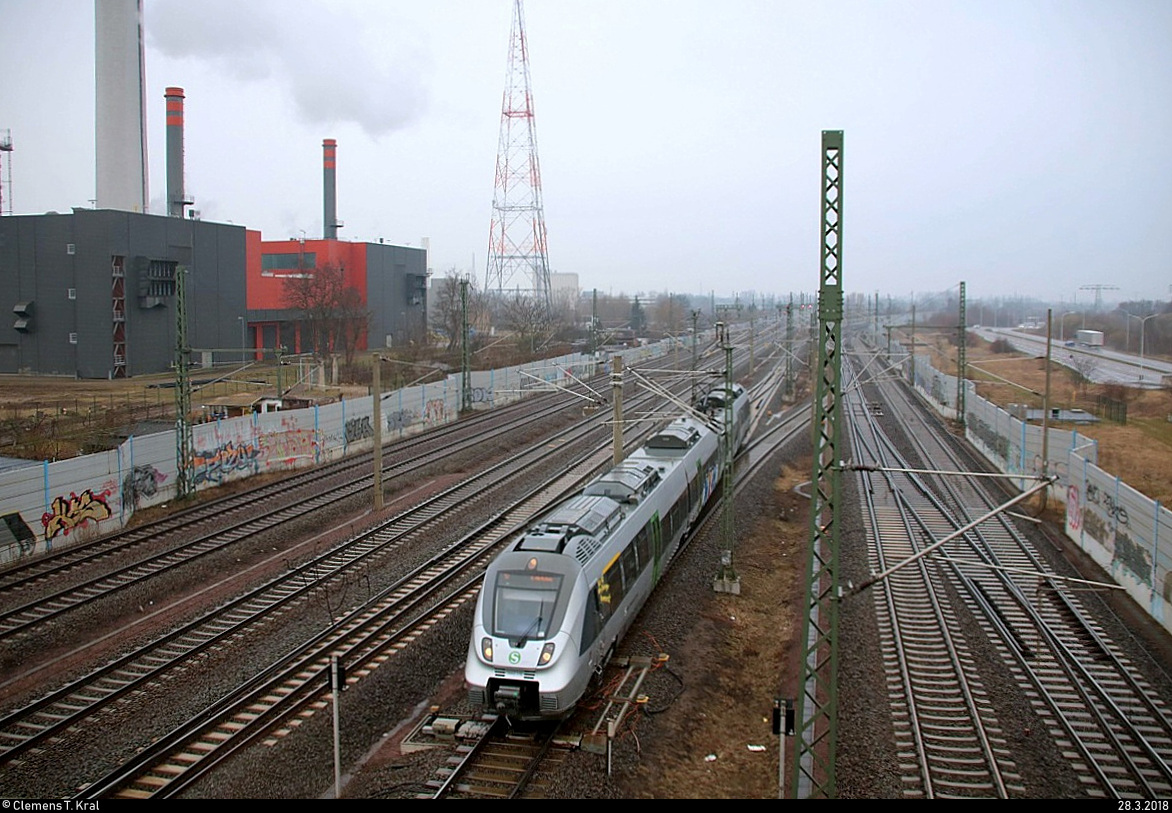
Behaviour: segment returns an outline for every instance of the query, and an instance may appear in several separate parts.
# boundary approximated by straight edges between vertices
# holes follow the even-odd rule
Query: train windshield
[[[563,579],[559,574],[520,572],[500,572],[497,577],[493,617],[493,634],[500,637],[506,637],[520,645],[529,640],[545,638],[551,628]]]

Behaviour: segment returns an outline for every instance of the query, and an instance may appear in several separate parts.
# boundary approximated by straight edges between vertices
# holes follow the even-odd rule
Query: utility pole
[[[842,497],[841,450],[841,323],[843,312],[841,265],[842,229],[843,131],[822,131],[822,183],[821,278],[818,302],[820,333],[818,344],[819,362],[814,405],[815,451],[811,486],[810,543],[806,585],[806,602],[801,633],[802,645],[796,723],[798,741],[791,773],[790,792],[798,798],[835,798],[836,789],[838,625],[840,592],[839,547]]]
[[[1051,371],[1052,321],[1052,309],[1047,308],[1047,329],[1045,375],[1045,390],[1043,400],[1042,439],[1042,477],[1048,476],[1049,453],[1048,449],[1050,405]]]
[[[381,512],[384,507],[384,500],[382,480],[382,427],[381,404],[381,357],[377,352],[373,354],[372,369],[373,373],[372,390],[372,420],[374,436],[373,457],[373,508],[376,513]]]
[[[177,499],[186,499],[194,490],[192,466],[194,457],[192,429],[190,421],[191,403],[191,388],[189,370],[191,349],[187,337],[186,285],[187,270],[186,266],[176,266],[176,338],[175,361],[176,429]]]
[[[692,343],[691,384],[691,398],[690,403],[695,404],[696,400],[696,373],[698,365],[697,343],[698,333],[698,319],[701,314],[699,309],[691,309],[692,327]]]
[[[787,399],[792,400],[795,394],[794,367],[794,352],[793,348],[794,338],[793,304],[793,295],[791,291],[786,311],[786,358],[785,389]]]
[[[966,358],[967,344],[967,338],[965,281],[960,282],[959,303],[958,359],[957,388],[957,417],[961,429],[965,429],[966,419],[966,407],[965,403],[967,362]]]
[[[734,483],[735,435],[733,424],[733,346],[728,342],[726,328],[726,341],[723,346],[725,357],[723,428],[721,450],[723,458],[722,473],[721,536],[721,563],[714,581],[714,591],[740,595],[740,579],[733,564],[734,522],[733,487]]]
[[[597,289],[594,287],[592,299],[592,314],[590,336],[591,334],[591,355],[592,359],[596,359],[598,346],[597,345],[598,321],[597,311],[598,295]]]
[[[472,396],[470,371],[471,359],[469,340],[468,307],[468,293],[469,279],[460,279],[460,288],[462,313],[461,368],[461,411],[467,413],[472,409]]]
[[[613,357],[613,364],[611,377],[612,383],[613,418],[613,450],[612,457],[614,466],[623,462],[623,436],[622,413],[623,379],[623,357],[616,353]]]
[[[910,354],[910,362],[908,374],[908,381],[910,385],[914,386],[915,380],[915,344],[916,346],[915,329],[916,325],[915,318],[915,304],[911,305],[911,320],[910,327],[911,331]]]

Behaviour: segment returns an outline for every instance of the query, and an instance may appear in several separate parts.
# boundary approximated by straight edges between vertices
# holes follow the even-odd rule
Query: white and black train
[[[559,718],[569,713],[585,692],[593,674],[604,665],[640,610],[703,508],[715,492],[723,470],[719,427],[723,425],[726,391],[722,385],[699,401],[700,411],[709,414],[707,421],[691,416],[676,418],[661,428],[625,460],[552,509],[514,539],[487,569],[475,612],[475,621],[465,668],[465,679],[471,703],[521,719]],[[733,385],[733,436],[738,448],[749,430],[749,397],[741,385]]]

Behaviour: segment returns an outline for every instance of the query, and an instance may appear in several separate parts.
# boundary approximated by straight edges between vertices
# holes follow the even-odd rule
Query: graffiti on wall
[[[1113,557],[1113,564],[1121,565],[1148,587],[1152,584],[1151,560],[1149,552],[1143,548],[1127,533],[1122,529],[1116,529]]]
[[[1080,505],[1078,486],[1070,485],[1067,491],[1067,501],[1066,512],[1067,522],[1072,532],[1076,532],[1080,529],[1082,521],[1082,511]]]
[[[1044,470],[1047,475],[1053,475],[1058,477],[1059,481],[1064,482],[1069,481],[1069,474],[1067,462],[1060,458],[1058,459],[1051,458],[1046,466],[1043,466],[1043,458],[1039,453],[1032,458],[1030,473],[1040,477]]]
[[[4,527],[10,535],[16,546],[16,558],[26,556],[34,552],[37,540],[35,534],[25,521],[19,512],[13,512],[0,517]]]
[[[157,495],[159,485],[166,479],[166,475],[159,471],[151,464],[140,466],[134,466],[130,472],[124,477],[121,486],[121,497],[123,506],[137,509],[140,500],[148,499]]]
[[[473,403],[486,403],[491,404],[493,400],[493,390],[488,387],[474,387],[471,391],[471,399]]]
[[[260,447],[252,442],[237,442],[231,441],[209,450],[196,450],[192,459],[193,482],[197,486],[204,483],[221,484],[234,473],[241,472],[256,474],[259,470]]]
[[[349,443],[372,437],[374,433],[370,416],[362,416],[364,417],[352,418],[347,420],[344,425],[344,431],[345,441]]]
[[[948,401],[944,393],[944,381],[938,376],[933,376],[931,380],[931,390],[930,388],[931,397],[938,403],[947,405]]]
[[[1089,507],[1084,507],[1082,518],[1082,526],[1086,534],[1100,543],[1109,551],[1114,551],[1113,534],[1112,530],[1097,512],[1088,510]]]
[[[445,422],[446,416],[446,401],[442,399],[432,399],[427,402],[425,407],[424,420],[427,425],[432,426]]]
[[[975,436],[988,448],[1002,460],[1009,462],[1009,440],[999,434],[987,423],[970,412],[966,424],[969,431]]]
[[[1129,518],[1125,507],[1116,501],[1113,495],[1106,492],[1093,483],[1087,482],[1086,487],[1086,493],[1087,503],[1097,507],[1110,519],[1121,525],[1129,525]]]
[[[387,431],[400,431],[407,428],[417,420],[417,415],[413,410],[405,409],[387,413],[385,419]]]
[[[281,431],[265,433],[257,440],[261,450],[259,457],[265,465],[272,464],[290,463],[298,459],[317,458],[318,443],[315,434],[312,430],[296,429],[285,429]]]
[[[71,492],[68,498],[59,496],[52,501],[49,511],[44,512],[41,519],[46,540],[51,540],[59,534],[67,535],[77,528],[84,527],[90,520],[96,523],[109,518],[112,514],[107,501],[110,493],[107,489],[97,493],[87,488],[81,495]]]

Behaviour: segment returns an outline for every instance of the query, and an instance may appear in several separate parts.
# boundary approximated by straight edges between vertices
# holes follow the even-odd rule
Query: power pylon
[[[1080,290],[1093,290],[1095,293],[1095,311],[1100,311],[1102,302],[1102,290],[1119,290],[1119,286],[1107,284],[1093,284],[1080,286]]]
[[[492,217],[486,275],[486,291],[529,297],[544,305],[547,310],[551,308],[550,277],[542,199],[542,192],[528,54],[521,0],[514,0],[511,36],[496,166]]]

